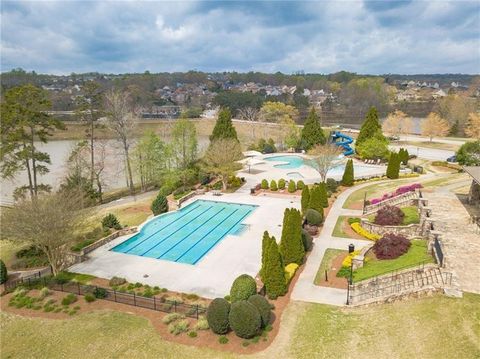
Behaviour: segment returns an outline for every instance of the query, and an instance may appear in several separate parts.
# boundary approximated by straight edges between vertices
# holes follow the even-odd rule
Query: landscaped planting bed
[[[416,266],[422,262],[427,263],[432,263],[433,259],[431,255],[427,253],[427,242],[424,240],[412,240],[411,245],[407,253],[398,257],[399,258],[388,260],[378,260],[370,250],[368,254],[369,260],[367,260],[363,267],[354,270],[353,275],[353,281],[356,282],[371,278],[401,268],[407,268],[410,266]],[[349,269],[343,271],[343,276],[349,276]]]

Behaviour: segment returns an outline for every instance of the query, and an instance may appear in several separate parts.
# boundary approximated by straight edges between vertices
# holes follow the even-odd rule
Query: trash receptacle
[[[355,246],[354,248],[354,244],[349,244],[348,248],[348,252],[350,253],[354,252]]]
[[[255,194],[255,188],[251,188],[250,190],[250,194],[253,194],[251,195]]]

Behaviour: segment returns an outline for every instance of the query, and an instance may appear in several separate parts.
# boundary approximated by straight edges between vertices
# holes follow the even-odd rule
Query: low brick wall
[[[393,233],[398,235],[402,235],[408,238],[418,237],[421,233],[421,228],[420,224],[412,224],[405,226],[384,226],[376,224],[371,222],[366,219],[362,218],[361,221],[361,226],[368,231],[379,235],[383,235],[389,233]]]

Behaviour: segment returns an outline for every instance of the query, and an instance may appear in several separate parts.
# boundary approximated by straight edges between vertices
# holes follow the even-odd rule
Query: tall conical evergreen
[[[324,133],[317,115],[315,110],[313,106],[306,120],[303,128],[301,134],[301,142],[304,150],[308,150],[318,144],[326,144],[326,137]]]
[[[356,147],[362,143],[366,140],[375,136],[381,136],[384,140],[385,138],[381,132],[382,128],[378,118],[377,111],[375,107],[371,107],[367,114],[363,123],[356,141]]]
[[[400,163],[400,159],[397,153],[393,152],[392,152],[389,160],[386,172],[386,176],[391,179],[395,179],[399,178]]]
[[[310,199],[308,207],[317,211],[321,214],[323,215],[323,206],[321,192],[319,186],[315,186],[311,189],[310,194]]]
[[[231,112],[228,108],[224,108],[219,112],[217,120],[214,128],[210,137],[210,142],[219,139],[234,139],[238,141],[237,134],[235,128],[233,127],[232,120]]]
[[[305,213],[308,208],[310,200],[310,191],[308,185],[307,185],[303,188],[301,198],[301,203],[302,213]]]
[[[318,185],[320,191],[322,204],[323,208],[327,208],[328,206],[328,196],[326,186],[327,185],[323,182]]]
[[[409,154],[407,149],[401,148],[400,149],[398,153],[399,158],[401,163],[404,163],[402,164],[407,165],[408,164]]]
[[[354,173],[353,160],[351,159],[349,159],[345,167],[344,172],[341,183],[345,186],[352,186],[354,183]]]
[[[280,245],[280,252],[285,265],[292,263],[302,264],[305,252],[302,239],[302,217],[300,213],[297,209],[291,208],[293,209],[286,209],[284,215],[284,219],[282,231],[282,235]]]
[[[272,240],[270,236],[269,235],[268,231],[265,231],[263,235],[262,242],[262,259],[260,273],[260,277],[265,284],[265,272],[266,264],[268,260],[268,252],[271,240]]]
[[[269,245],[267,259],[265,269],[265,278],[264,282],[269,299],[275,299],[279,296],[284,295],[287,291],[287,287],[285,278],[284,267],[281,256],[274,236]]]

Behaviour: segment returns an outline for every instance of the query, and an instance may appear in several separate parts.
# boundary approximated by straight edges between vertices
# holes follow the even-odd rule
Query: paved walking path
[[[354,192],[373,183],[367,183],[350,188],[339,195],[329,212],[319,236],[314,241],[314,246],[312,252],[309,256],[306,264],[293,290],[291,298],[295,300],[336,305],[341,306],[345,305],[347,293],[347,291],[343,289],[332,288],[316,286],[314,282],[315,277],[325,252],[329,248],[342,249],[347,250],[350,243],[354,244],[356,248],[360,248],[371,243],[369,240],[361,240],[333,237],[332,233],[338,217],[342,215],[351,215],[356,216],[361,215],[362,211],[358,210],[344,209],[342,207],[346,199]]]
[[[371,244],[371,241],[334,237],[332,234],[339,216],[361,216],[363,211],[342,208],[343,204],[352,193],[365,187],[371,186],[373,184],[380,184],[390,181],[367,182],[348,189],[339,195],[329,212],[319,237],[314,240],[314,247],[301,274],[293,290],[291,298],[295,300],[335,305],[342,306],[346,304],[347,291],[343,289],[324,287],[318,286],[314,284],[314,280],[319,267],[325,253],[326,249],[330,248],[347,250],[350,243],[354,244],[356,249],[360,249],[367,245]],[[421,182],[442,176],[441,174],[427,174],[413,181]]]
[[[450,192],[456,188],[462,187],[469,184],[465,181],[461,181],[450,185],[438,188],[434,193],[429,193],[425,196],[430,200],[428,205],[432,211],[432,218],[435,223],[435,231],[440,232],[440,239],[443,249],[445,266],[447,270],[451,270],[456,278],[461,289],[468,292],[480,293],[480,266],[478,263],[478,258],[480,254],[480,234],[475,224],[471,223],[470,216],[468,212],[455,194]]]

